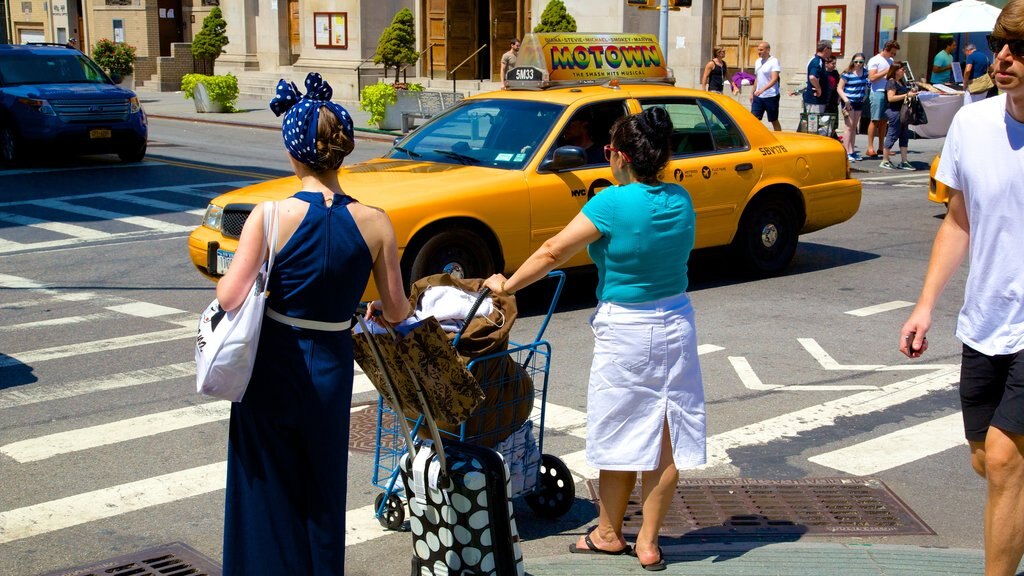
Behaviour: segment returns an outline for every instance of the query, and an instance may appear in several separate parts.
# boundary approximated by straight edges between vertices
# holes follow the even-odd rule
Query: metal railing
[[[363,60],[357,65],[355,69],[357,76],[357,88],[356,97],[359,98],[361,94],[362,88],[362,68],[365,64],[373,62],[374,57],[373,57]],[[384,69],[384,76],[386,80],[388,70]]]
[[[432,49],[437,43],[432,43],[423,50],[419,52],[415,61],[407,64],[401,68],[400,72],[403,77],[403,81],[408,82],[406,72],[407,68],[419,62],[423,55],[429,51],[428,58],[428,67],[430,79],[433,80],[433,68]]]
[[[476,50],[469,56],[452,69],[447,72],[447,75],[452,78],[453,84],[453,93],[457,92],[457,82],[455,74],[459,69],[478,54],[482,50],[488,46],[488,44],[484,43]]]

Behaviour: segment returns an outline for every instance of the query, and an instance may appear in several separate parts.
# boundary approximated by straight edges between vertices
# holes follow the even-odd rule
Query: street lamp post
[[[668,50],[668,22],[669,0],[660,0],[660,4],[659,13],[660,17],[659,26],[659,42],[661,46],[662,53],[667,60]]]

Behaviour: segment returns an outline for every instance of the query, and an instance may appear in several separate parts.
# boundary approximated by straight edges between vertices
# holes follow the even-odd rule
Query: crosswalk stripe
[[[967,445],[964,435],[962,414],[958,412],[863,442],[809,458],[811,462],[854,475],[867,476],[897,467],[954,448]]]
[[[4,239],[0,239],[0,253],[16,251],[26,249],[29,245],[8,240]]]
[[[140,346],[166,342],[186,338],[194,338],[196,333],[195,327],[185,327],[173,329],[105,339],[69,345],[64,345],[18,353],[8,353],[6,358],[0,358],[0,369],[21,364],[33,364],[39,362],[93,353],[111,351]]]
[[[222,190],[238,188],[250,185],[258,181],[251,180],[245,180],[162,186],[120,190],[109,192],[79,193],[50,198],[48,200],[75,201],[90,198],[108,198],[118,194],[136,194],[158,192],[171,192],[203,198],[208,200],[220,194]],[[25,199],[27,200],[0,201],[0,207],[20,205],[29,205],[37,203],[37,199]],[[212,192],[204,190],[208,188],[216,188]]]
[[[60,326],[66,326],[101,320],[115,316],[115,314],[109,313],[96,313],[87,315],[71,316],[35,321],[9,325],[4,326],[0,326],[0,332],[10,332],[51,327]]]
[[[151,218],[140,216],[131,216],[126,214],[58,200],[39,200],[36,204],[49,208],[96,218],[121,222],[163,232],[182,232],[191,231],[194,226],[187,226],[166,222]]]
[[[111,237],[113,234],[90,228],[62,222],[48,221],[32,217],[22,215],[6,213],[0,213],[0,220],[19,225],[24,226],[42,229],[73,237],[78,240],[92,240]],[[43,243],[32,243],[27,246],[34,247],[38,244],[45,244]]]
[[[119,305],[109,306],[106,309],[119,313],[144,318],[154,318],[176,314],[182,314],[187,312],[179,309],[141,301],[134,301]]]
[[[163,366],[143,369],[71,382],[57,386],[33,386],[26,389],[14,388],[0,390],[0,409],[24,406],[49,401],[65,399],[92,393],[120,389],[187,377],[195,377],[195,366],[194,361]]]
[[[914,303],[900,300],[896,300],[888,302],[848,311],[845,314],[858,317],[862,317],[895,310],[915,305]]]
[[[876,390],[862,392],[743,426],[708,438],[708,467],[731,462],[727,452],[733,449],[765,444],[784,438],[795,438],[806,432],[827,426],[834,426],[838,418],[859,416],[882,411],[939,390],[947,389],[959,380],[959,366],[940,370],[884,386]]]
[[[24,507],[0,513],[0,545],[62,529],[108,518],[162,504],[169,503],[223,489],[226,482],[226,461],[179,471]]]
[[[205,214],[205,209],[201,208],[196,208],[187,205],[172,203],[160,200],[124,193],[110,194],[111,199],[121,202],[137,204],[170,212],[185,213],[200,215]]]
[[[24,440],[0,446],[0,452],[21,463],[38,461],[62,454],[119,443],[227,419],[230,415],[231,403],[224,401],[219,401],[126,419],[120,421],[67,431]]]

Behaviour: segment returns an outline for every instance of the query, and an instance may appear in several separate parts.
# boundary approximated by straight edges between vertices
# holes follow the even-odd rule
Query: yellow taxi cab
[[[930,166],[928,193],[928,199],[933,202],[939,203],[948,206],[949,202],[949,188],[944,184],[936,179],[936,173],[940,158],[940,155],[936,155]]]
[[[383,158],[340,168],[340,181],[345,192],[359,201],[386,210],[395,226],[406,283],[440,271],[467,278],[485,277],[497,271],[512,272],[547,239],[562,229],[591,197],[614,182],[602,149],[610,140],[609,129],[617,118],[656,106],[666,108],[674,124],[673,155],[661,178],[679,183],[689,191],[696,209],[696,248],[731,246],[739,264],[757,276],[777,275],[785,270],[797,248],[798,236],[846,221],[859,210],[861,182],[852,178],[843,146],[833,139],[810,134],[770,131],[733,98],[676,86],[653,34],[532,34],[523,38],[516,68],[507,72],[510,89],[471,96],[402,138]],[[190,258],[201,273],[213,279],[223,274],[230,262],[245,218],[256,202],[286,198],[299,190],[299,179],[289,177],[245,187],[214,198],[189,241]],[[585,251],[566,263],[566,268],[590,264]],[[371,285],[364,297],[376,296]]]

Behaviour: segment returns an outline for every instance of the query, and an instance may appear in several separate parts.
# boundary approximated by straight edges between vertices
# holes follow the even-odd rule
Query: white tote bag
[[[277,246],[278,214],[278,202],[264,202],[264,247],[269,243],[269,257],[263,264],[250,291],[241,307],[232,313],[224,311],[216,299],[203,311],[199,323],[195,352],[197,392],[214,397],[235,402],[241,401],[251,376],[256,357],[258,341],[266,305],[266,286],[273,266]]]

